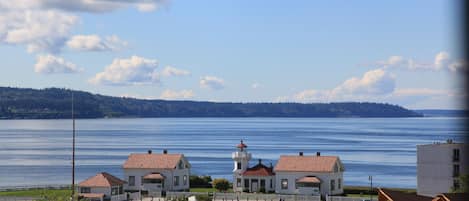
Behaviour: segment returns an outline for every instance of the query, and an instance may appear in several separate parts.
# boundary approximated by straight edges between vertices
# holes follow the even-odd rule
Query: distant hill
[[[467,110],[452,110],[434,109],[424,109],[420,110],[413,110],[416,112],[428,117],[467,117],[469,113],[469,111]]]
[[[421,117],[421,114],[396,105],[376,103],[343,102],[339,103],[313,103],[309,104],[293,103],[230,103],[187,101],[147,100],[106,96],[82,91],[73,91],[75,99],[75,118],[136,117]],[[39,89],[0,87],[0,119],[50,119],[71,118],[71,101],[72,91],[67,89],[53,88]]]

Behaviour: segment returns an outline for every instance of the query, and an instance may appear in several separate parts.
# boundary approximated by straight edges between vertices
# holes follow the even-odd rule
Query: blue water
[[[130,153],[139,152],[143,153],[150,149],[157,153],[165,149],[173,153],[184,153],[192,164],[192,173],[202,175],[210,175],[214,178],[223,177],[231,180],[232,162],[230,157],[240,139],[243,138],[254,158],[250,163],[254,165],[259,157],[266,163],[275,163],[279,155],[296,154],[301,150],[306,154],[315,154],[318,150],[323,155],[339,155],[345,166],[344,181],[346,185],[369,185],[368,175],[372,175],[374,185],[384,187],[399,187],[416,188],[416,145],[443,141],[449,138],[462,142],[463,136],[463,119],[458,118],[284,118],[156,118],[138,119],[89,119],[76,121],[77,135],[76,148],[77,180],[81,181],[103,170],[122,178],[121,166]],[[71,180],[71,130],[72,124],[70,120],[0,120],[0,187],[27,185],[69,184]]]

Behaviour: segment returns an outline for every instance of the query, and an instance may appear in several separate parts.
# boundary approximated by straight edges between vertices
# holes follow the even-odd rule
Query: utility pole
[[[369,177],[370,185],[370,201],[372,201],[373,187],[372,178],[371,174]]]
[[[72,201],[74,201],[75,189],[75,125],[74,108],[74,94],[72,90],[72,114],[73,130],[72,155]]]

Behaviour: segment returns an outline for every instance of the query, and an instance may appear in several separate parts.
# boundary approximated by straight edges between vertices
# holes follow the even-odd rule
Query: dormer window
[[[178,165],[179,170],[180,169],[184,169],[184,167],[185,167],[183,162],[181,160]]]

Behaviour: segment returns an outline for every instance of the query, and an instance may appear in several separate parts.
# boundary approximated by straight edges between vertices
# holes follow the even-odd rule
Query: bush
[[[229,189],[230,185],[229,181],[225,179],[221,178],[219,179],[217,179],[213,180],[212,184],[214,188],[221,192],[225,192]]]
[[[259,190],[259,192],[264,193],[266,192],[266,189],[263,187],[262,186]]]
[[[196,195],[196,200],[199,201],[212,201],[213,197],[209,195]]]
[[[203,176],[191,175],[189,179],[190,179],[190,187],[193,188],[197,187],[200,188],[211,188],[212,186],[211,184],[212,180],[210,176]]]

